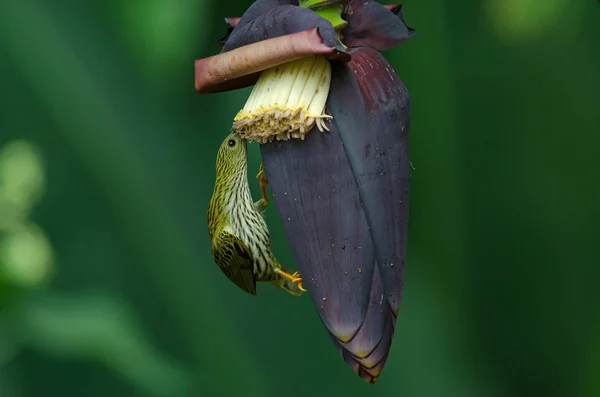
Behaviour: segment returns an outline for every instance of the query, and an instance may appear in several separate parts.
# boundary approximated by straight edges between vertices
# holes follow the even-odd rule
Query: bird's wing
[[[214,260],[219,267],[228,278],[243,290],[249,294],[256,295],[256,282],[254,278],[250,251],[246,245],[238,238],[234,235],[222,229],[214,238],[211,250]]]

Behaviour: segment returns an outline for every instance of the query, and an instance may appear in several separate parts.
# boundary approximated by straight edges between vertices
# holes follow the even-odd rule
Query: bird
[[[262,199],[254,203],[250,190],[248,179],[247,140],[240,138],[234,130],[223,141],[217,153],[216,164],[216,180],[212,196],[208,207],[207,218],[208,228],[211,244],[211,254],[216,264],[231,281],[244,291],[252,295],[257,295],[256,282],[262,282],[274,285],[297,297],[306,291],[302,283],[302,276],[297,272],[291,273],[278,262],[270,248],[270,233],[264,217],[264,212],[269,204],[266,189],[268,182],[264,174],[262,162],[256,177],[259,181]]]

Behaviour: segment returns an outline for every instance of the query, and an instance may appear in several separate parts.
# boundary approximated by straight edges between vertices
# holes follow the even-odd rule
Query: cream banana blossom
[[[333,118],[324,112],[331,82],[331,66],[328,60],[322,55],[305,58],[272,68],[264,72],[258,80],[243,109],[235,116],[233,127],[242,138],[265,143],[274,139],[281,140],[287,140],[291,138],[304,138],[314,125],[322,132],[329,129],[324,120]]]

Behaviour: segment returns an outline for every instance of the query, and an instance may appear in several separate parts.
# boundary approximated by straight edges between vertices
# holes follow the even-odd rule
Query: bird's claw
[[[262,163],[261,163],[259,167],[259,170],[256,176],[256,178],[260,180],[262,178],[264,178],[264,171]]]
[[[266,191],[266,187],[268,184],[268,180],[264,175],[264,171],[262,163],[261,163],[257,174],[256,177],[259,181],[259,184],[262,198],[266,204],[267,202],[268,204],[268,197]]]
[[[291,275],[279,269],[277,272],[278,274],[296,284],[301,291],[305,292],[307,291],[303,286],[303,279],[299,272],[295,272]]]
[[[291,281],[297,285],[300,290],[306,292],[307,290],[303,288],[303,279],[300,273],[296,272],[294,273],[293,273],[291,277]]]

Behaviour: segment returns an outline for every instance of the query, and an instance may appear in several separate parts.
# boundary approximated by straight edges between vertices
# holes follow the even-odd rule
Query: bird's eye
[[[229,141],[228,139],[228,146],[230,147],[234,147],[236,145],[236,141],[234,139],[230,139]]]

